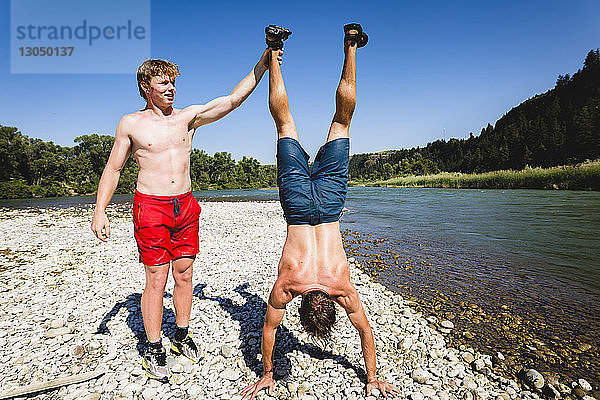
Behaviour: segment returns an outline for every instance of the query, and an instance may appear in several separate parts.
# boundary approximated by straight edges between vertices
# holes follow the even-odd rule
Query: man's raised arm
[[[242,104],[249,96],[259,83],[262,77],[269,67],[269,60],[271,51],[267,48],[262,55],[260,60],[253,69],[233,90],[229,95],[217,98],[204,105],[192,105],[185,110],[193,115],[190,124],[190,129],[194,130],[203,125],[217,121]],[[283,51],[279,51],[278,61],[281,62]]]
[[[367,376],[367,397],[374,389],[378,389],[386,398],[388,394],[394,396],[401,392],[392,385],[377,379],[376,372],[376,356],[374,339],[371,327],[369,323],[363,308],[362,303],[354,286],[350,285],[349,294],[335,299],[345,310],[352,324],[358,331],[360,338]]]
[[[110,228],[108,219],[106,215],[105,210],[113,195],[118,183],[121,171],[131,152],[131,142],[129,136],[129,118],[126,116],[122,118],[117,127],[115,139],[110,155],[101,177],[97,193],[97,200],[91,225],[91,229],[98,238],[106,243],[110,236]]]

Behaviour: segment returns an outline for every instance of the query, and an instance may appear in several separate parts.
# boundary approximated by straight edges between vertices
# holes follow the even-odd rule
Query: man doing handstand
[[[310,334],[318,338],[329,338],[336,317],[335,302],[344,308],[352,324],[359,332],[367,376],[367,395],[377,388],[384,396],[400,393],[397,388],[378,379],[376,375],[376,356],[373,334],[356,289],[350,281],[349,265],[342,244],[339,223],[347,191],[349,152],[349,127],[356,102],[356,76],[355,51],[367,43],[367,37],[358,23],[344,26],[345,33],[344,46],[345,58],[340,82],[336,94],[336,111],[325,143],[318,152],[311,171],[308,164],[308,156],[299,143],[294,121],[288,107],[288,100],[280,68],[276,58],[279,47],[275,39],[287,30],[277,27],[267,28],[267,41],[271,48],[269,80],[269,108],[276,125],[278,138],[277,144],[278,182],[280,199],[287,225],[287,236],[278,268],[278,276],[269,297],[262,336],[262,351],[263,375],[258,382],[243,389],[242,396],[253,398],[262,389],[266,387],[271,394],[274,386],[272,358],[276,331],[284,316],[286,305],[296,296],[302,297],[299,313],[302,326]]]

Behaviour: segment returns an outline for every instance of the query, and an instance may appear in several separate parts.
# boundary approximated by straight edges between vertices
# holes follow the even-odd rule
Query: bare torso
[[[343,249],[339,226],[339,221],[315,226],[305,225],[288,225],[287,236],[278,268],[278,279],[279,289],[285,293],[285,297],[293,297],[301,294],[311,289],[323,290],[332,297],[345,295],[350,284],[349,268],[346,255]]]
[[[189,127],[193,116],[187,110],[174,109],[169,116],[158,116],[150,110],[145,110],[134,113],[127,116],[129,125],[128,131],[131,143],[131,152],[139,167],[137,190],[146,194],[164,195],[169,196],[185,193],[191,190],[190,167],[190,155],[194,130]]]

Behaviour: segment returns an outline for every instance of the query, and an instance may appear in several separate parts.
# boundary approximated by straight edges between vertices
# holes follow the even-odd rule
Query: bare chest
[[[133,148],[133,152],[136,153],[140,151],[152,153],[161,153],[167,151],[187,151],[191,148],[192,134],[188,129],[187,123],[179,119],[165,120],[164,121],[148,120],[141,121],[137,123],[132,134]]]

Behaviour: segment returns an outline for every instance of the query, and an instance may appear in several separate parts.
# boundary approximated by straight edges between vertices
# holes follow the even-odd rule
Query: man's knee
[[[152,267],[146,267],[146,288],[153,290],[164,290],[167,281],[168,275],[168,268]]]
[[[349,137],[349,121],[345,121],[334,117],[334,119],[332,123],[329,131],[328,140],[333,140],[339,138]]]
[[[182,284],[191,283],[192,279],[193,271],[193,260],[186,261],[178,263],[173,268],[173,277],[176,284]]]
[[[279,124],[275,124],[277,125],[277,133],[279,138],[286,137],[297,138],[297,134],[295,126],[293,123],[283,123]]]

